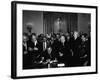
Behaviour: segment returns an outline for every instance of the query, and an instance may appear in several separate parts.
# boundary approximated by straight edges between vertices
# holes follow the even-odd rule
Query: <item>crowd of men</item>
[[[69,33],[55,33],[45,34],[41,34],[37,35],[36,33],[30,33],[32,34],[24,33],[23,36],[23,67],[24,69],[37,68],[44,68],[49,66],[46,66],[46,65],[55,63],[54,64],[55,67],[58,67],[57,64],[64,63],[65,68],[66,67],[83,66],[90,66],[90,45],[91,41],[90,40],[90,36],[89,36],[85,33],[80,33],[76,31]]]

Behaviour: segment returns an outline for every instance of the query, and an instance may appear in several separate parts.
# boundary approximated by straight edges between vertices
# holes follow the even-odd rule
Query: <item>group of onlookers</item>
[[[43,64],[43,63],[47,63],[47,64],[51,62],[51,61],[53,62],[60,63],[64,63],[65,65],[65,67],[83,66],[89,66],[90,64],[90,58],[91,60],[90,53],[91,49],[90,47],[91,45],[90,36],[89,36],[85,33],[80,33],[76,31],[69,33],[55,33],[45,34],[41,34],[37,35],[36,33],[30,33],[32,34],[24,33],[23,36],[23,67],[24,69],[33,68],[37,68]],[[42,68],[44,67],[43,65]]]

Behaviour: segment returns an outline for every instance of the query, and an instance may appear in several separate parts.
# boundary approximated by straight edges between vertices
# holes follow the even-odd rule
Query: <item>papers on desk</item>
[[[63,63],[61,63],[56,66],[60,67],[64,67],[66,65]]]

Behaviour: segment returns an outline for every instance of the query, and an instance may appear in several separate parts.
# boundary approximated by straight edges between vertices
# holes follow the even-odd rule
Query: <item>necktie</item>
[[[46,42],[43,42],[43,51],[47,50],[46,49]]]

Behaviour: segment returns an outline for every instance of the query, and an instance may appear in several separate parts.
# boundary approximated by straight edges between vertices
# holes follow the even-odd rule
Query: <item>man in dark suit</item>
[[[27,33],[24,33],[23,36],[23,69],[25,69],[29,68],[30,64],[30,59],[28,51],[28,37]]]
[[[55,65],[55,62],[57,62],[56,56],[54,52],[51,47],[52,46],[48,46],[46,50],[41,54],[42,60],[40,61],[44,63],[45,64],[47,64],[45,65],[49,68],[50,67],[54,67],[55,66],[56,67],[58,65]]]
[[[77,31],[75,31],[72,38],[71,39],[71,47],[73,55],[72,66],[79,66],[80,61],[79,63],[80,60],[78,59],[80,59],[79,54],[79,47],[81,43],[81,37],[80,39],[79,35]]]
[[[87,35],[85,32],[84,35],[83,33],[81,37],[82,41],[80,45],[79,52],[80,50],[80,66],[86,66],[90,65],[90,45],[88,40]]]
[[[52,49],[56,56],[57,58],[59,55],[59,51],[60,39],[60,35],[58,34],[56,34],[56,38],[54,39],[52,44],[51,45]]]
[[[36,33],[35,35],[33,32],[32,36],[32,40],[28,42],[28,50],[30,55],[31,63],[31,67],[35,67],[35,64],[33,63],[37,62],[42,50],[42,46],[40,42],[37,41]]]
[[[63,63],[65,63],[65,66],[69,66],[70,62],[69,64],[71,54],[70,51],[70,46],[68,45],[66,39],[65,41],[65,36],[63,34],[60,39],[59,47],[59,51],[58,62]]]
[[[48,45],[48,43],[46,37],[43,37],[42,47],[43,49],[42,48],[43,52],[47,49]]]

